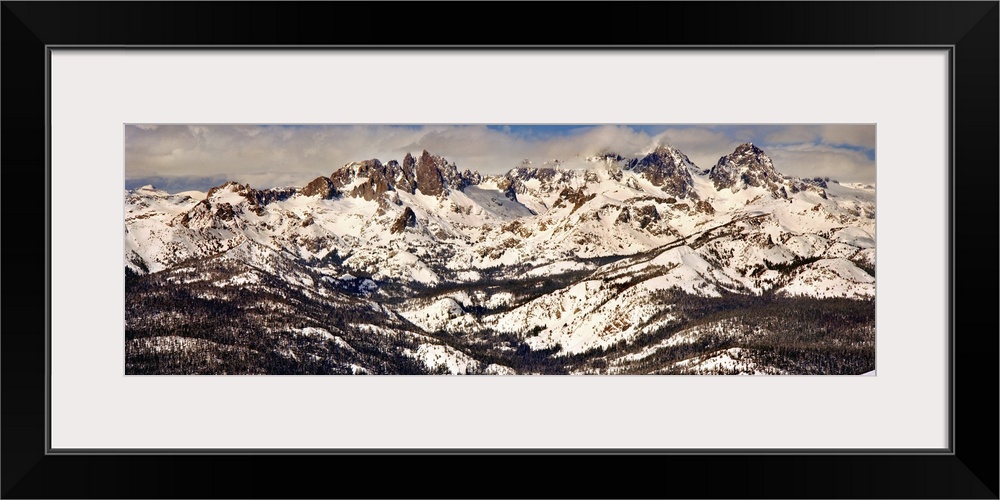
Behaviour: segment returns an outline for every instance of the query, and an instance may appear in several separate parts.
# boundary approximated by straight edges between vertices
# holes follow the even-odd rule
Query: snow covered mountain
[[[662,143],[644,155],[628,158],[608,152],[588,158],[592,167],[586,170],[563,169],[557,160],[536,167],[527,161],[502,175],[484,176],[427,152],[382,163],[378,158],[348,164],[299,188],[255,189],[232,181],[204,192],[167,193],[148,186],[125,192],[125,264],[130,282],[180,288],[208,301],[233,302],[232,291],[281,297],[275,308],[285,307],[291,290],[319,312],[349,305],[364,312],[364,321],[342,324],[337,335],[319,317],[294,327],[294,306],[269,342],[282,344],[308,328],[341,339],[315,343],[328,373],[394,373],[420,371],[402,360],[393,365],[336,361],[358,333],[374,327],[390,339],[393,360],[418,359],[425,368],[460,373],[543,373],[557,368],[574,373],[810,372],[810,368],[762,357],[762,348],[732,332],[747,330],[757,345],[775,337],[763,327],[750,328],[746,319],[725,327],[739,311],[780,309],[792,304],[838,304],[835,309],[873,309],[875,215],[874,186],[781,176],[763,150],[745,143],[704,172],[679,150]],[[151,327],[129,340],[135,358],[170,349],[148,343],[163,336]],[[724,339],[690,356],[649,364],[658,354],[705,342],[707,337]],[[707,310],[727,301],[739,303],[714,327],[701,324]],[[215,339],[197,344],[221,360],[236,357]],[[863,331],[874,361],[873,322],[849,328],[851,336]],[[154,356],[148,364],[134,364],[137,372],[165,369]],[[155,310],[148,292],[126,293]],[[682,311],[678,303],[698,303],[702,309]],[[286,358],[302,356],[290,346]],[[230,368],[203,368],[212,374]]]

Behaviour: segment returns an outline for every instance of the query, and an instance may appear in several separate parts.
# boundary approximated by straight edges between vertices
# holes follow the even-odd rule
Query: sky
[[[828,177],[844,182],[875,183],[876,128],[875,124],[773,125],[232,125],[125,124],[124,131],[125,189],[151,184],[166,191],[205,190],[230,180],[260,188],[301,186],[322,175],[327,176],[349,162],[375,158],[384,162],[402,159],[408,151],[418,156],[424,149],[456,163],[460,170],[477,170],[485,175],[504,173],[528,158],[535,166],[558,158],[565,168],[586,168],[585,158],[606,150],[628,157],[643,154],[664,143],[686,154],[701,169],[708,169],[743,142],[751,142],[764,150],[780,173],[801,177]]]

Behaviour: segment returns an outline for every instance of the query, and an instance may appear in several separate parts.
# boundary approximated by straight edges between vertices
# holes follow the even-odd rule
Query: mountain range
[[[761,148],[746,142],[704,171],[671,145],[658,144],[642,154],[628,157],[608,151],[586,157],[589,169],[566,169],[556,159],[536,165],[526,160],[502,175],[483,175],[427,151],[384,162],[378,159],[351,162],[300,187],[259,189],[232,181],[202,192],[167,193],[150,186],[125,191],[126,373],[453,373],[484,374],[561,373],[626,374],[673,373],[862,373],[874,370],[875,189],[872,185],[783,176]]]

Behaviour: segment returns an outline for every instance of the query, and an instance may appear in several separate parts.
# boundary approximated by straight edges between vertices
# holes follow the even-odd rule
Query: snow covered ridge
[[[868,304],[875,294],[875,187],[782,176],[764,151],[746,143],[705,171],[677,149],[663,144],[634,159],[607,152],[586,159],[592,168],[574,171],[552,161],[537,167],[524,163],[503,175],[485,176],[425,151],[386,162],[374,159],[350,163],[301,187],[258,189],[232,181],[202,192],[169,193],[147,186],[125,192],[125,266],[132,284],[156,283],[205,301],[242,301],[253,295],[301,329],[320,328],[354,348],[352,336],[370,326],[397,346],[392,373],[416,370],[407,359],[426,369],[461,373],[525,373],[533,369],[504,365],[501,354],[479,357],[455,343],[457,338],[503,338],[510,350],[530,360],[622,349],[692,321],[668,302],[650,302],[649,297],[698,297],[721,303],[743,297],[756,307],[757,301],[848,300]],[[273,326],[259,334],[284,345],[289,335],[299,340],[284,348],[297,356],[280,359],[343,373],[383,373],[362,349],[351,355],[341,343],[324,347],[329,336],[293,335]],[[772,368],[742,343],[674,368],[687,373],[720,369],[782,374],[793,368]],[[291,320],[305,303],[324,311],[350,304],[354,315],[366,319],[337,333],[323,319]],[[166,346],[194,346],[224,360],[270,347],[220,348],[209,342],[135,342],[129,344],[144,353],[163,353]],[[578,372],[632,373],[649,361],[618,365],[579,367]],[[352,362],[331,368],[323,361],[332,349]],[[152,291],[140,287],[135,300],[152,307]],[[298,345],[321,359],[309,361]],[[211,362],[213,374],[229,365]],[[673,369],[660,363],[657,371]]]

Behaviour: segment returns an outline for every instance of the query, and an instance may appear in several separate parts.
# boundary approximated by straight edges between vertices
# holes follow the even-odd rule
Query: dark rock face
[[[369,177],[372,175],[381,176],[385,176],[385,168],[378,159],[372,159],[353,163],[346,165],[332,173],[330,178],[336,188],[340,189],[353,182],[356,178]]]
[[[391,189],[387,181],[384,176],[372,176],[362,183],[356,186],[351,192],[351,196],[358,198],[363,198],[369,201],[379,198],[382,194],[387,192]]]
[[[826,191],[828,187],[828,178],[815,177],[811,179],[808,178],[798,179],[792,182],[792,191],[793,193],[801,191],[815,191],[822,199],[828,199]]]
[[[561,176],[562,172],[553,167],[543,167],[534,170],[534,172],[527,177],[530,178],[537,178],[544,184],[550,183],[557,180]]]
[[[222,203],[216,206],[216,216],[222,220],[229,221],[233,220],[235,213],[233,206],[229,203]]]
[[[631,212],[629,207],[624,207],[616,219],[616,223],[623,224],[627,224],[631,222]]]
[[[393,189],[386,166],[376,159],[372,159],[350,164],[334,172],[330,177],[331,182],[336,190],[341,191],[343,187],[350,184],[360,178],[366,178],[365,181],[355,186],[349,193],[352,197],[361,197],[370,201]]]
[[[517,201],[518,186],[523,190],[523,185],[521,185],[520,180],[509,176],[506,176],[499,179],[497,183],[498,188],[503,192],[504,196],[512,201]]]
[[[715,209],[710,202],[702,200],[703,201],[696,201],[694,205],[696,211],[708,214],[710,215],[715,213]]]
[[[407,153],[408,163],[404,158],[404,162],[402,166],[395,160],[389,161],[386,165],[387,176],[395,190],[413,194],[416,189],[416,181],[414,176],[413,161],[412,157]]]
[[[805,178],[801,179],[804,183],[817,186],[823,188],[828,188],[828,184],[826,179],[819,177],[815,177],[811,179]]]
[[[635,218],[638,222],[640,228],[645,229],[652,223],[660,220],[660,216],[655,206],[651,205],[642,205],[644,206],[634,207],[635,214]]]
[[[296,188],[276,188],[263,190],[251,189],[247,185],[248,189],[244,196],[254,205],[263,206],[275,201],[282,201],[288,199],[296,193]]]
[[[771,159],[759,148],[750,143],[744,143],[737,147],[733,153],[720,158],[716,165],[709,171],[709,175],[718,190],[729,188],[736,192],[745,187],[761,187],[766,189],[775,197],[787,198],[788,192],[785,184],[790,184],[774,169]]]
[[[466,180],[458,170],[456,164],[443,161],[438,170],[444,182],[445,186],[452,189],[461,190],[467,185]]]
[[[339,194],[334,185],[333,181],[326,177],[321,176],[315,179],[301,189],[301,193],[306,196],[318,196],[322,199],[329,199],[333,198]]]
[[[482,176],[477,172],[473,172],[467,169],[460,173],[454,162],[449,162],[443,157],[432,155],[424,149],[420,157],[416,160],[408,153],[403,162],[402,170],[407,182],[412,182],[413,189],[411,193],[418,189],[424,194],[439,196],[445,195],[451,190],[461,191],[471,185],[476,185],[482,182]]]
[[[470,185],[479,185],[482,181],[482,175],[478,172],[474,172],[467,169],[461,174],[461,185],[456,187],[461,190]]]
[[[443,158],[431,155],[428,151],[424,150],[416,165],[416,177],[417,187],[424,195],[438,196],[442,195],[446,191],[445,181],[441,173],[441,168],[447,166]]]
[[[570,213],[574,212],[587,202],[595,198],[597,193],[593,193],[588,195],[584,193],[584,188],[575,189],[566,187],[561,191],[558,199],[553,204],[553,208],[557,208],[563,206],[572,206],[573,208]]]
[[[415,227],[417,223],[416,215],[410,207],[406,207],[400,217],[395,221],[390,230],[394,234],[398,234],[404,232],[407,227]]]
[[[462,191],[467,187],[471,185],[478,185],[482,180],[482,176],[477,172],[472,172],[467,170],[458,175],[456,185],[452,188]]]
[[[685,198],[696,195],[693,191],[693,181],[687,165],[693,165],[686,155],[668,146],[661,146],[643,158],[631,161],[627,168],[642,176],[655,186],[661,187],[663,191],[679,198]]]
[[[340,190],[353,181],[357,174],[355,173],[354,164],[349,164],[333,172],[329,177],[334,185],[336,189]]]
[[[655,206],[651,205],[643,205],[639,206],[624,207],[616,219],[616,223],[623,224],[628,224],[635,222],[640,229],[646,229],[652,224],[661,220],[661,218]]]

